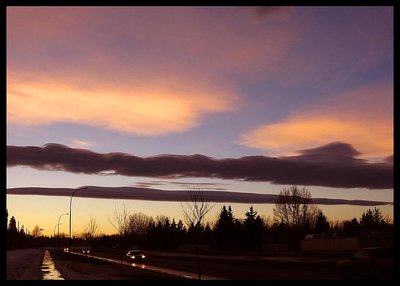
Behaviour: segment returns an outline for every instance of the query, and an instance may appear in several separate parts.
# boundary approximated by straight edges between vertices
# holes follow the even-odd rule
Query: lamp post
[[[61,214],[59,217],[58,222],[57,226],[58,224],[58,237],[59,235],[59,229],[60,221],[61,217],[65,215],[69,215],[69,213],[63,213],[65,214]]]
[[[71,210],[72,201],[74,194],[79,190],[88,189],[88,187],[81,187],[76,189],[75,189],[72,194],[70,198],[70,203],[69,220],[69,245],[68,252],[70,252],[72,236],[72,208]]]

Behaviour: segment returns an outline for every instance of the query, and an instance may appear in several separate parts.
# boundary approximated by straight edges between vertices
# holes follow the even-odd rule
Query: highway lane
[[[258,280],[295,280],[299,279],[310,280],[336,280],[340,278],[335,266],[336,259],[325,259],[305,257],[271,257],[249,256],[209,256],[202,255],[200,261],[200,266],[201,278],[205,280],[207,279]],[[124,264],[131,265],[135,267],[168,273],[176,273],[185,277],[190,277],[197,280],[197,265],[195,256],[191,254],[184,254],[176,253],[148,251],[145,263],[129,263],[123,261]],[[124,253],[106,252],[95,251],[94,255],[102,259],[110,259],[119,264],[122,256],[125,261]]]
[[[196,273],[181,270],[177,269],[168,268],[157,266],[152,265],[148,263],[134,263],[128,262],[124,260],[121,261],[121,256],[113,254],[106,253],[93,255],[91,254],[84,254],[76,252],[71,252],[72,254],[77,255],[94,258],[97,259],[117,264],[121,264],[129,266],[152,271],[174,275],[180,277],[191,279],[198,279],[198,274]],[[201,280],[224,280],[223,278],[214,276],[206,275],[201,275]]]

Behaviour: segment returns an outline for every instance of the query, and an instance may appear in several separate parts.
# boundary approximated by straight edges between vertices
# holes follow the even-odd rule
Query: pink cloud
[[[225,91],[206,87],[196,89],[186,82],[170,83],[179,88],[171,88],[168,84],[160,85],[145,83],[141,87],[130,86],[125,90],[118,86],[113,89],[109,87],[100,87],[96,89],[83,89],[78,86],[45,80],[28,82],[11,74],[8,78],[7,93],[8,97],[7,104],[7,118],[10,123],[17,123],[27,125],[40,125],[58,122],[68,122],[84,124],[129,133],[148,136],[170,133],[183,132],[200,124],[201,117],[208,113],[231,111],[235,105],[235,97]]]
[[[202,8],[122,8],[25,8],[8,8],[8,34],[7,95],[8,99],[7,118],[10,122],[27,125],[39,125],[66,122],[80,123],[140,135],[157,135],[186,131],[199,125],[204,114],[232,111],[237,108],[240,97],[235,85],[224,74],[235,69],[242,73],[262,68],[266,64],[271,67],[277,64],[276,59],[281,58],[291,43],[290,31],[284,26],[262,26],[262,20],[254,20],[254,15],[247,13],[236,14],[222,8],[217,16]]]
[[[269,153],[284,155],[293,154],[294,150],[311,148],[317,144],[325,144],[335,141],[351,142],[361,152],[363,157],[369,158],[374,157],[384,157],[393,153],[393,109],[392,105],[393,95],[393,86],[387,82],[380,82],[349,91],[339,95],[334,98],[308,106],[296,112],[279,122],[262,125],[242,134],[238,143],[249,147],[262,149]]]

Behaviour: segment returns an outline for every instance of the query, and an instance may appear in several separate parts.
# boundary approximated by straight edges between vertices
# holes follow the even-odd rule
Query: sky
[[[7,84],[6,110],[7,172],[7,210],[28,230],[39,224],[47,235],[53,235],[60,215],[69,211],[71,189],[88,186],[88,190],[77,191],[72,204],[73,233],[81,232],[93,216],[104,233],[115,233],[109,221],[115,211],[125,206],[132,212],[141,212],[154,216],[160,214],[178,219],[183,217],[180,202],[169,196],[174,191],[186,191],[193,186],[212,192],[221,192],[220,201],[216,202],[207,219],[213,221],[224,203],[231,204],[234,214],[241,218],[252,203],[260,215],[272,217],[273,202],[261,202],[250,194],[278,195],[280,191],[293,185],[307,188],[330,221],[357,218],[369,208],[379,207],[387,218],[393,219],[393,6],[316,7],[233,7],[142,7],[138,6],[116,7],[9,7],[7,11]],[[140,200],[120,196],[120,187],[129,187],[128,192],[144,192]],[[236,201],[232,192],[240,193],[241,199],[249,193],[250,202]],[[68,232],[68,219],[64,215],[59,231]],[[62,193],[58,189],[70,189]]]

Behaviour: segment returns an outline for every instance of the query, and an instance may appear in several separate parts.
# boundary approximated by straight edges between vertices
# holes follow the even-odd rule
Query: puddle
[[[43,274],[43,280],[64,280],[60,273],[55,267],[54,261],[51,256],[48,250],[45,250],[41,270]]]

